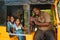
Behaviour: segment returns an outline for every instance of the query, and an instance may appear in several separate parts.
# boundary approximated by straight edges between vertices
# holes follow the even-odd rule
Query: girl
[[[18,34],[23,34],[22,28],[23,29],[25,28],[23,27],[22,26],[22,25],[19,19],[20,18],[17,18],[15,23],[16,23],[15,29],[15,33]],[[23,37],[18,35],[18,40],[23,40]]]
[[[9,25],[10,27],[10,16],[7,16],[7,29],[6,29],[8,33],[10,29]]]
[[[7,23],[7,27],[9,28],[7,28],[9,33],[11,32],[12,34],[14,32],[13,28],[15,27],[14,17],[12,16],[10,17],[10,21],[11,22]]]

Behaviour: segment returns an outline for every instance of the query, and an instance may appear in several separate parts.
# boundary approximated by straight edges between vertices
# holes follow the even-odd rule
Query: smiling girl
[[[23,34],[22,28],[23,29],[25,28],[23,27],[22,26],[22,25],[18,17],[15,22],[16,26],[15,27],[15,33],[17,34]],[[18,36],[20,35],[16,36],[18,37],[18,40],[23,40],[23,36]]]

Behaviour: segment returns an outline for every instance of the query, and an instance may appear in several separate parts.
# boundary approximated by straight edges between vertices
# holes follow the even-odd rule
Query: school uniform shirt
[[[15,26],[15,22],[13,25],[10,21],[8,22],[7,23],[7,30],[10,34],[10,28],[14,28]]]
[[[19,27],[16,26],[16,30],[21,29],[22,29],[22,25],[17,26]]]
[[[15,27],[15,22],[12,24],[10,21],[10,27],[14,27],[13,28]]]
[[[22,27],[21,23],[18,27],[15,25],[15,34],[23,34]],[[19,40],[23,40],[23,36],[19,35],[17,35],[18,39]]]
[[[15,33],[18,34],[22,34],[23,33],[22,29],[22,25],[19,25],[18,28],[15,24]]]

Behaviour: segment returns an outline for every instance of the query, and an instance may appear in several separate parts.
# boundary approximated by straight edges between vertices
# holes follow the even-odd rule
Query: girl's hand
[[[11,27],[10,29],[11,33],[14,33],[14,28]]]
[[[23,30],[26,30],[26,27],[22,27]]]

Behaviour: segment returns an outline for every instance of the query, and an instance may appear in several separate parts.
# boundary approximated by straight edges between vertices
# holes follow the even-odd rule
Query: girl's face
[[[14,22],[14,17],[11,17],[10,21],[11,19],[11,22]]]
[[[20,20],[18,18],[16,21],[16,25],[19,25],[20,24]]]
[[[7,18],[8,22],[10,20],[10,16],[8,16]]]

